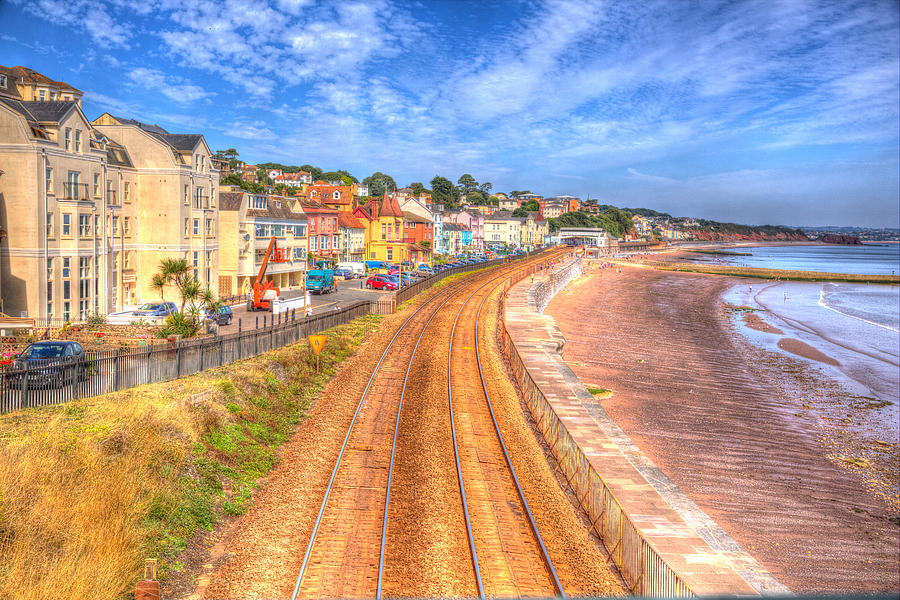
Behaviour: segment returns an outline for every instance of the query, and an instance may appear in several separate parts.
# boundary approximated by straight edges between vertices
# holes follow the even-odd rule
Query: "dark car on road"
[[[217,324],[223,326],[231,324],[233,317],[233,310],[228,306],[221,306],[216,309],[211,309],[207,310],[206,319],[212,321],[214,320]]]
[[[87,364],[82,346],[76,342],[63,340],[57,341],[49,340],[34,343],[28,346],[9,366],[6,372],[7,379],[14,385],[21,385],[22,379],[27,373],[28,386],[59,386],[85,379],[87,372]]]
[[[354,274],[352,270],[348,268],[335,268],[333,271],[333,275],[336,277],[340,276],[345,279],[350,279],[354,278]]]
[[[375,275],[368,278],[366,282],[366,287],[370,289],[395,290],[399,287],[396,282],[384,275]]]

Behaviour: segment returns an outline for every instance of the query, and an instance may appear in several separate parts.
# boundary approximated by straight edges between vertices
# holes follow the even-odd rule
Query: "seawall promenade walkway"
[[[560,354],[565,341],[553,318],[539,313],[537,304],[546,305],[548,289],[563,287],[564,281],[551,286],[544,275],[509,288],[505,306],[504,346],[532,414],[565,476],[630,587],[642,595],[670,595],[686,593],[701,595],[783,595],[791,592],[764,569],[698,507],[642,453],[613,422],[562,359]]]

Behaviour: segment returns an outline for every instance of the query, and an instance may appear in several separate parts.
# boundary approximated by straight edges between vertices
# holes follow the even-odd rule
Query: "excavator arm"
[[[258,274],[257,278],[253,285],[253,299],[252,304],[254,309],[267,309],[271,308],[270,300],[265,299],[265,292],[273,289],[278,292],[272,281],[266,281],[265,277],[269,262],[286,262],[289,260],[286,250],[278,249],[274,235],[271,239],[263,258]]]

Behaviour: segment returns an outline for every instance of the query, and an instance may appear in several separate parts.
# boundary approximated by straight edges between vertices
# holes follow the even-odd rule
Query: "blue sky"
[[[898,2],[865,0],[658,1],[396,2],[385,0],[334,3],[311,0],[0,0],[0,65],[26,65],[85,91],[84,109],[90,119],[106,111],[159,124],[174,132],[204,133],[212,149],[236,147],[247,162],[273,161],[348,170],[361,179],[377,170],[391,174],[402,185],[442,175],[454,180],[466,172],[500,190],[527,189],[546,195],[571,194],[621,206],[643,206],[678,214],[741,222],[798,225],[845,224],[898,228],[900,196],[900,82]]]

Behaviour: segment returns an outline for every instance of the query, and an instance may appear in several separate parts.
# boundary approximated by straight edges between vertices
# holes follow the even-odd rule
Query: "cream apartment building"
[[[268,263],[266,278],[282,289],[304,286],[307,264],[308,242],[308,218],[299,204],[284,197],[250,193],[243,191],[223,191],[219,193],[220,228],[221,247],[219,270],[219,293],[225,295],[250,293],[272,237],[276,238],[277,247],[287,252],[288,262]]]
[[[484,226],[484,242],[486,247],[491,248],[503,247],[512,248],[516,248],[520,246],[521,242],[521,236],[522,222],[519,218],[513,217],[509,214],[500,214],[496,213],[485,219]]]
[[[137,231],[136,208],[137,172],[126,149],[94,131],[76,101],[35,102],[16,100],[0,96],[0,160],[4,173],[0,180],[0,227],[9,233],[0,251],[3,311],[10,315],[46,318],[78,319],[110,311],[137,290],[125,285],[136,272],[137,259],[133,251],[129,252]]]
[[[201,134],[173,134],[160,127],[104,113],[92,123],[95,132],[124,147],[134,166],[137,183],[136,190],[129,191],[122,188],[120,194],[132,194],[135,210],[130,243],[126,235],[124,252],[135,252],[136,272],[134,278],[127,281],[124,304],[135,304],[160,299],[150,283],[163,258],[186,259],[194,277],[204,286],[218,293],[219,212],[217,207],[219,177],[211,159],[212,154]],[[120,299],[114,306],[118,309],[123,303]]]

